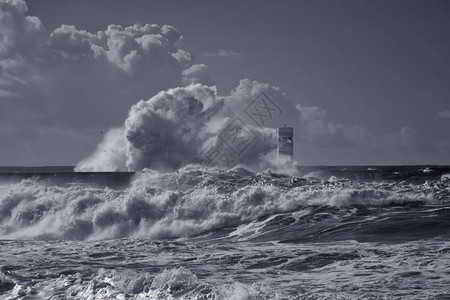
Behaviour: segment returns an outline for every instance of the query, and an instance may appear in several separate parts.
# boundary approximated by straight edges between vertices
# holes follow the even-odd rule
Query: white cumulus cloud
[[[89,129],[93,132],[120,125],[127,114],[130,107],[140,99],[145,99],[161,90],[195,82],[211,84],[206,66],[195,65],[191,54],[177,46],[182,34],[172,26],[152,24],[127,26],[109,25],[104,31],[92,32],[78,29],[74,26],[62,25],[51,32],[46,30],[39,18],[27,15],[28,11],[26,3],[21,0],[0,0],[0,126],[4,128],[16,127],[14,131],[1,132],[1,138],[19,151],[25,151],[22,143],[34,136],[36,130],[44,128],[63,128],[69,132],[73,132]],[[89,146],[80,146],[81,140],[66,139],[63,143],[59,142],[55,147],[55,153],[65,147],[72,148],[80,147],[80,152],[86,151]],[[35,141],[36,147],[43,149],[47,146]],[[81,157],[72,157],[68,159],[77,160]],[[6,157],[0,149],[0,156]]]

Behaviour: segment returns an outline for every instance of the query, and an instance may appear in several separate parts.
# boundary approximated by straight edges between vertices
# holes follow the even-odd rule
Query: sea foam
[[[448,185],[428,182],[422,185],[414,185],[403,183],[363,183],[346,180],[337,180],[327,181],[294,177],[270,172],[254,173],[241,168],[224,171],[212,168],[190,166],[173,173],[162,173],[149,171],[136,174],[129,185],[122,189],[114,189],[87,184],[54,184],[50,181],[37,178],[1,184],[0,189],[0,237],[10,239],[62,239],[77,240],[134,237],[156,239],[190,237],[207,232],[227,228],[232,228],[281,213],[296,213],[308,207],[334,207],[338,208],[359,206],[376,207],[417,203],[432,203],[448,196]]]

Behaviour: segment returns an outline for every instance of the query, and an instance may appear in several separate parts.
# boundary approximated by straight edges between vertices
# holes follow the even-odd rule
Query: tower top
[[[286,127],[279,127],[277,128],[277,132],[282,133],[282,132],[285,133],[293,133],[293,127],[288,127],[284,126]]]

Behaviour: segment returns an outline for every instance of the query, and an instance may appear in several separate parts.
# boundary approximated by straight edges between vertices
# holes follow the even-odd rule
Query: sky
[[[450,22],[450,3],[446,1],[255,1],[233,1],[49,0],[18,1],[14,0],[0,0],[0,165],[74,165],[94,152],[108,130],[123,125],[132,105],[143,99],[148,100],[160,91],[194,82],[216,86],[218,94],[229,98],[245,85],[244,79],[278,88],[291,104],[284,107],[284,122],[295,129],[295,158],[301,165],[450,164]],[[154,40],[142,41],[141,33],[132,37],[139,43],[138,58],[130,54],[136,42],[124,43],[120,36],[129,31],[122,29],[136,24],[142,29],[147,24],[157,24],[164,43]],[[122,25],[121,29],[108,25]],[[166,56],[167,52],[179,54]]]

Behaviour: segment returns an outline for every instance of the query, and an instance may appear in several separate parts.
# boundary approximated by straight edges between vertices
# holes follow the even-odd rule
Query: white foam
[[[97,188],[75,184],[60,186],[33,179],[2,185],[0,192],[0,237],[10,239],[65,239],[78,240],[129,237],[139,237],[153,239],[187,237],[222,228],[237,227],[233,234],[237,237],[247,234],[252,230],[255,234],[268,221],[280,214],[302,212],[306,208],[312,206],[333,206],[338,207],[359,205],[378,206],[416,202],[432,202],[437,194],[441,198],[449,193],[447,185],[431,183],[416,186],[403,183],[359,183],[348,181],[331,181],[325,182],[302,180],[270,173],[254,173],[241,169],[237,169],[226,172],[215,169],[192,166],[173,173],[163,173],[151,172],[137,174],[129,187],[122,190],[113,190],[106,188]],[[256,221],[262,217],[266,217],[266,221]],[[184,183],[178,188],[180,181]]]

